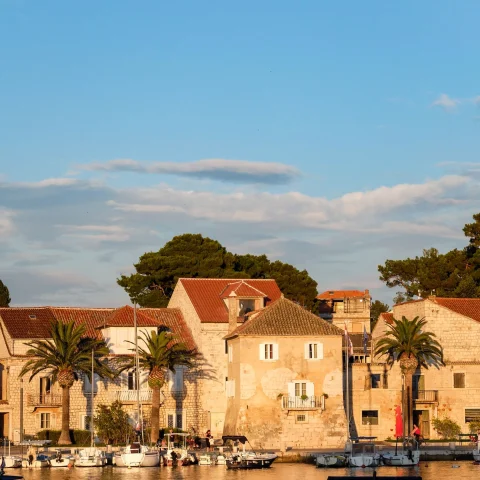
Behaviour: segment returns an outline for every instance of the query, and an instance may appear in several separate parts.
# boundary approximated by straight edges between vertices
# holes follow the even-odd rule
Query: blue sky
[[[475,1],[335,2],[208,2],[54,1],[0,0],[0,245],[1,278],[9,285],[15,304],[118,305],[129,300],[114,280],[121,273],[128,273],[141,253],[158,249],[175,234],[195,231],[214,237],[233,251],[267,254],[307,269],[319,283],[319,291],[334,288],[370,288],[375,297],[389,302],[394,294],[378,281],[377,265],[389,258],[405,258],[433,245],[443,250],[465,245],[460,228],[480,209],[478,186],[480,130],[480,67],[477,61],[479,4]]]

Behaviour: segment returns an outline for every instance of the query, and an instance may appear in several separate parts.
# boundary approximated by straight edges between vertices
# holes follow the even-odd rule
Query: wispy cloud
[[[215,159],[206,159],[193,162],[141,162],[130,159],[118,159],[109,161],[77,165],[76,168],[84,170],[112,172],[133,172],[147,174],[159,174],[201,178],[234,183],[248,183],[283,184],[288,183],[300,176],[299,170],[289,165],[273,162],[259,162],[239,160]]]
[[[442,93],[431,105],[433,107],[439,107],[450,113],[453,112],[460,103],[460,100],[452,98],[446,94]]]

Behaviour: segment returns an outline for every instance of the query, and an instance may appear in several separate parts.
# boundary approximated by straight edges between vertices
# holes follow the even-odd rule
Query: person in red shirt
[[[421,433],[419,427],[415,424],[414,423],[414,427],[411,434],[412,435],[414,436],[418,444],[420,441]]]

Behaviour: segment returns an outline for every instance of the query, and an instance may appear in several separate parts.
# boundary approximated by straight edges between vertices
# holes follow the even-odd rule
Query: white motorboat
[[[204,466],[211,466],[212,464],[212,460],[210,455],[206,454],[203,454],[199,456],[199,459],[198,464]]]
[[[192,457],[188,454],[188,450],[186,444],[186,440],[189,435],[188,433],[184,433],[176,432],[177,433],[167,434],[167,448],[166,452],[163,456],[163,466],[170,466],[174,465],[179,466],[184,466],[191,465],[193,461]],[[180,445],[175,446],[175,443],[170,440],[172,436],[176,438],[181,440]]]
[[[347,457],[344,455],[326,454],[316,456],[316,466],[319,468],[338,468],[345,467],[347,462]]]
[[[19,456],[11,456],[11,446],[9,440],[4,439],[3,448],[3,455],[1,460],[0,469],[9,468],[18,468],[22,466],[22,458]],[[6,453],[6,443],[8,440],[8,456]]]
[[[377,453],[375,443],[368,441],[363,443],[361,442],[352,444],[352,451],[348,459],[349,466],[354,467],[374,467],[379,466],[380,462],[380,455]],[[377,437],[359,437],[358,440],[370,440]]]
[[[102,467],[106,465],[107,459],[103,451],[95,447],[91,447],[80,450],[78,457],[75,462],[75,467]]]
[[[51,457],[50,458],[50,466],[53,467],[71,467],[75,464],[75,459],[73,455],[72,455],[68,452],[63,452],[60,450],[56,450],[55,456]]]
[[[216,465],[226,465],[226,459],[225,455],[222,454],[224,453],[219,453],[216,457],[215,461]]]
[[[118,467],[155,467],[159,465],[160,457],[159,452],[155,450],[151,450],[146,446],[136,442],[134,442],[123,450],[115,453],[115,465]]]
[[[401,452],[396,448],[395,452],[386,452],[381,454],[380,458],[384,465],[391,466],[411,466],[418,465],[420,458],[420,452],[418,444],[415,440],[411,439],[402,445]]]
[[[22,467],[25,468],[43,468],[50,467],[50,460],[48,455],[44,453],[40,453],[35,456],[33,455],[29,455],[29,458],[22,461]]]
[[[224,445],[228,440],[238,445],[238,443],[242,444],[242,451],[234,453],[228,458],[226,460],[226,465],[228,469],[258,469],[269,468],[274,461],[276,460],[277,456],[275,453],[257,453],[253,451],[245,451],[245,445],[248,441],[247,437],[242,435],[225,435],[222,437]]]

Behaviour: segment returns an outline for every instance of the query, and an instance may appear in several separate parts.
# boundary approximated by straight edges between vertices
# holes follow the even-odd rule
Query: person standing
[[[210,429],[206,431],[206,443],[207,451],[210,451],[211,444],[211,440],[213,440]]]
[[[419,427],[415,424],[412,426],[414,427],[411,433],[415,438],[418,444],[420,443],[421,432],[420,431]]]

